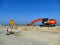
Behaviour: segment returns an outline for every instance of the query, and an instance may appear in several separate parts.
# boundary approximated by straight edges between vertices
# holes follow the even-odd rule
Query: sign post
[[[14,24],[14,20],[12,18],[10,21],[10,25],[11,31],[12,31]]]

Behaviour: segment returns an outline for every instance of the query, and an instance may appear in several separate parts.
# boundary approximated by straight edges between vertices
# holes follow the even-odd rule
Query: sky
[[[57,20],[57,24],[59,24],[60,26],[60,0],[0,0],[0,24],[9,24],[10,19],[13,19],[15,22],[15,24],[28,24],[29,23],[33,20],[40,18],[44,18],[55,19]],[[39,21],[39,23],[40,23],[40,22]]]

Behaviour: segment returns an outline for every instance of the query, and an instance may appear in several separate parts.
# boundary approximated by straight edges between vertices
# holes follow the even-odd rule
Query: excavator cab
[[[48,18],[43,18],[42,20],[42,24],[47,24]]]
[[[47,25],[48,18],[43,18],[42,20],[42,24],[39,26],[43,27],[41,26],[45,27],[49,27],[48,23]]]
[[[46,18],[42,19],[42,25],[39,26],[51,27],[55,27],[56,21],[55,19],[51,19]]]

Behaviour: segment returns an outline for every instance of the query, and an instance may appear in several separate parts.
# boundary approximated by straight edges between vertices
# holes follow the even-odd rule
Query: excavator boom
[[[37,19],[32,21],[29,25],[30,26],[32,26],[35,22],[39,22],[42,21],[43,18],[39,18]]]

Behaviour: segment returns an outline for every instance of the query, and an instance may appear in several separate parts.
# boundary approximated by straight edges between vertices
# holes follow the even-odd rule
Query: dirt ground
[[[10,35],[6,35],[6,30],[0,29],[0,45],[60,45],[60,33],[54,32],[56,33],[52,32],[48,32],[36,31],[38,32],[34,31],[24,31],[24,30],[17,33],[17,32],[14,34]]]

